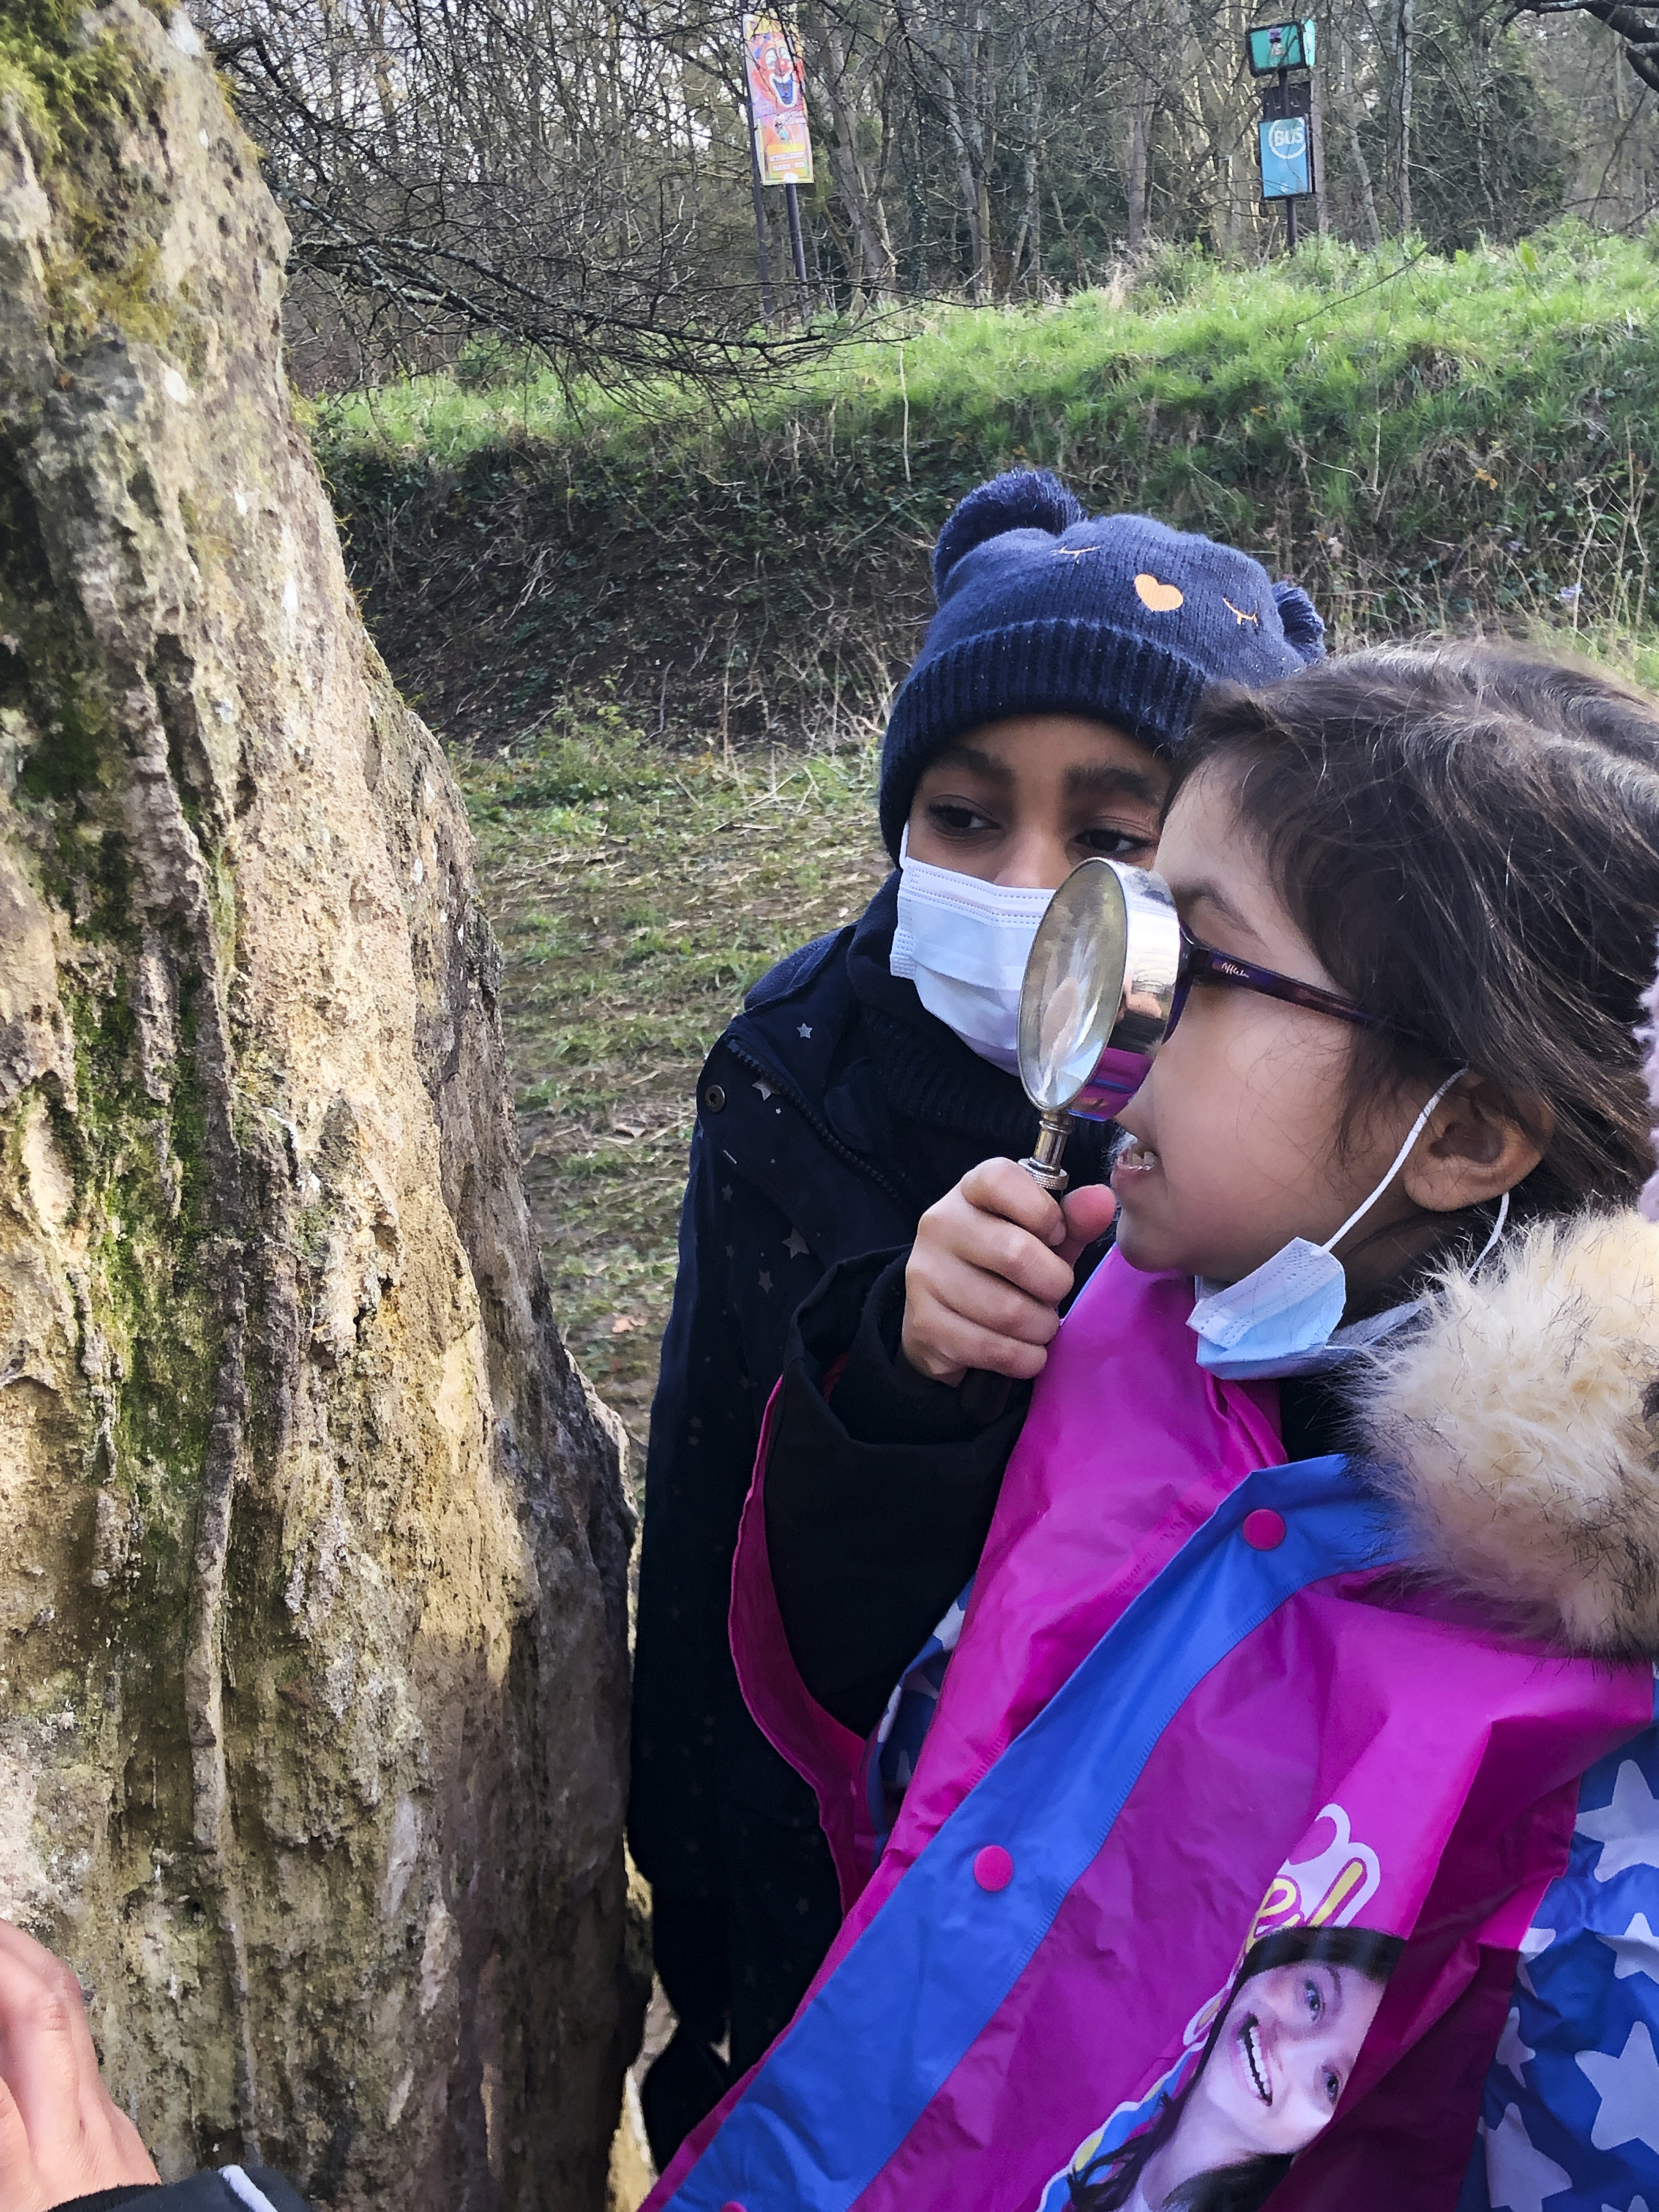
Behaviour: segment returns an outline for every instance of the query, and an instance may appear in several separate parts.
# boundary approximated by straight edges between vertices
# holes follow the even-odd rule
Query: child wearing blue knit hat
[[[1134,514],[1088,518],[1078,500],[1051,474],[1024,471],[1002,475],[968,495],[941,530],[932,563],[939,611],[893,708],[881,760],[880,814],[883,836],[894,855],[919,776],[939,751],[964,732],[1018,716],[1060,714],[1102,720],[1154,753],[1168,753],[1184,734],[1200,692],[1212,681],[1267,684],[1322,657],[1324,626],[1306,593],[1292,584],[1272,583],[1258,562],[1241,551]]]
[[[787,2022],[839,1924],[840,1902],[812,1793],[758,1732],[739,1695],[726,1635],[732,1551],[763,1418],[802,1302],[839,1304],[843,1341],[886,1348],[868,1367],[893,1378],[878,1419],[890,1441],[937,1439],[939,1391],[893,1360],[907,1254],[919,1220],[982,1160],[1029,1150],[1036,1122],[1012,1072],[1013,1012],[1030,935],[1054,885],[1092,853],[1151,865],[1168,766],[1208,682],[1269,683],[1322,656],[1322,624],[1307,597],[1240,551],[1133,514],[1092,518],[1053,475],[1021,470],[977,488],[945,522],[933,556],[937,612],[893,708],[881,757],[881,835],[898,865],[857,923],[792,953],[754,988],[702,1070],[674,1302],[651,1421],[635,1670],[630,1842],[653,1889],[655,1962],[679,2026],[644,2085],[646,2124],[659,2165]],[[845,1497],[845,1555],[817,1559],[814,1572],[849,1577],[896,1621],[940,1618],[976,1563],[990,1510],[979,1464],[1001,1466],[1023,1400],[999,1424],[963,1432],[961,1482],[901,1508],[899,1540],[887,1498],[884,1558],[860,1557],[860,1498]],[[810,1654],[814,1680],[836,1684],[825,1726],[869,1727],[915,1649],[883,1655],[879,1619],[837,1677],[836,1655]],[[1104,1176],[1105,1133],[1079,1126],[1066,1156],[1075,1189]]]

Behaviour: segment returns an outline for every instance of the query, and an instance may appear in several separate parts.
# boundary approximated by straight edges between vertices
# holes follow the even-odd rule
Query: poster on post
[[[1311,150],[1308,118],[1291,114],[1262,121],[1259,127],[1263,200],[1293,199],[1310,196],[1312,191]]]
[[[750,100],[761,180],[763,185],[810,185],[814,179],[803,78],[793,31],[779,15],[744,14],[744,33]]]

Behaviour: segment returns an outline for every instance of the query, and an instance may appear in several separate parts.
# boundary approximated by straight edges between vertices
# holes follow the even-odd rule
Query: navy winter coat
[[[763,979],[712,1051],[700,1077],[674,1302],[651,1419],[635,1662],[630,1843],[653,1890],[664,1935],[669,1900],[705,1900],[727,1917],[732,2064],[750,2063],[787,2020],[838,1923],[836,1883],[810,1790],[763,1738],[742,1704],[726,1632],[732,1553],[766,1402],[782,1368],[791,1317],[830,1268],[844,1261],[908,1245],[920,1215],[981,1158],[1029,1151],[1036,1121],[1016,1080],[975,1057],[888,969],[898,879],[891,876],[859,923],[795,951]],[[1067,1163],[1079,1181],[1101,1170],[1101,1133],[1084,1131]]]

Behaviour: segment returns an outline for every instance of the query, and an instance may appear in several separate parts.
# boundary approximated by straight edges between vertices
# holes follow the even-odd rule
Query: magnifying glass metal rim
[[[1040,1116],[1037,1144],[1021,1165],[1055,1197],[1063,1194],[1069,1181],[1060,1163],[1073,1119],[1107,1120],[1139,1088],[1168,1024],[1180,963],[1180,924],[1169,887],[1158,874],[1095,855],[1079,865],[1056,890],[1033,939],[1024,976],[1017,1035],[1021,1082]],[[1040,1097],[1041,1036],[1044,970],[1053,963],[1055,933],[1063,927],[1085,926],[1091,903],[1101,925],[1114,936],[1090,1022],[1067,1060],[1086,1071],[1062,1101]]]
[[[1034,935],[1023,978],[1016,1027],[1018,1074],[1029,1101],[1041,1111],[1065,1111],[1084,1090],[1115,1024],[1127,962],[1128,908],[1121,867],[1102,855],[1085,860],[1056,889]],[[1082,1066],[1083,1073],[1063,1097],[1042,1080],[1043,1063],[1052,1059],[1042,1048],[1042,1031],[1048,1005],[1039,995],[1042,964],[1054,957],[1054,940],[1061,925],[1079,926],[1092,919],[1115,938],[1116,974],[1100,983],[1095,994],[1092,1018],[1075,1045],[1063,1056],[1073,1066]],[[1094,909],[1092,915],[1075,911],[1085,904]]]

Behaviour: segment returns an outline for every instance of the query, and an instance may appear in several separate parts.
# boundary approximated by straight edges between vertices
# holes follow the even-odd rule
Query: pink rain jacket
[[[1502,1579],[1483,1551],[1528,1449],[1507,1432],[1517,1328],[1570,1263],[1550,1230],[1522,1242],[1490,1291],[1451,1279],[1425,1330],[1371,1388],[1370,1426],[1387,1438],[1392,1475],[1335,1458],[1283,1464],[1274,1385],[1218,1383],[1195,1364],[1189,1280],[1139,1275],[1113,1255],[1095,1274],[1063,1325],[1012,1456],[944,1691],[892,1832],[872,1864],[866,1747],[810,1699],[792,1663],[769,1578],[763,1498],[771,1432],[763,1437],[734,1571],[731,1634],[746,1698],[766,1734],[816,1787],[849,1909],[841,1936],[788,2031],[682,2150],[650,2202],[678,2212],[1036,2208],[1080,2145],[1115,2114],[1130,2130],[1187,2072],[1251,1942],[1279,1928],[1358,1926],[1405,1941],[1334,2118],[1300,2155],[1273,2205],[1378,2212],[1456,2204],[1525,1935],[1542,1893],[1565,1867],[1583,1771],[1654,1720],[1654,1668],[1563,1651],[1564,1621],[1581,1643],[1627,1638],[1627,1623],[1600,1624],[1594,1575],[1528,1565],[1513,1593],[1526,1635],[1498,1635],[1477,1592]],[[1478,1406],[1446,1444],[1445,1376],[1470,1371]],[[1546,1540],[1566,1559],[1577,1540],[1564,1521]],[[1562,1358],[1602,1358],[1583,1331]],[[1593,1273],[1603,1222],[1579,1237]],[[1569,1376],[1556,1366],[1547,1388],[1572,1402]]]

